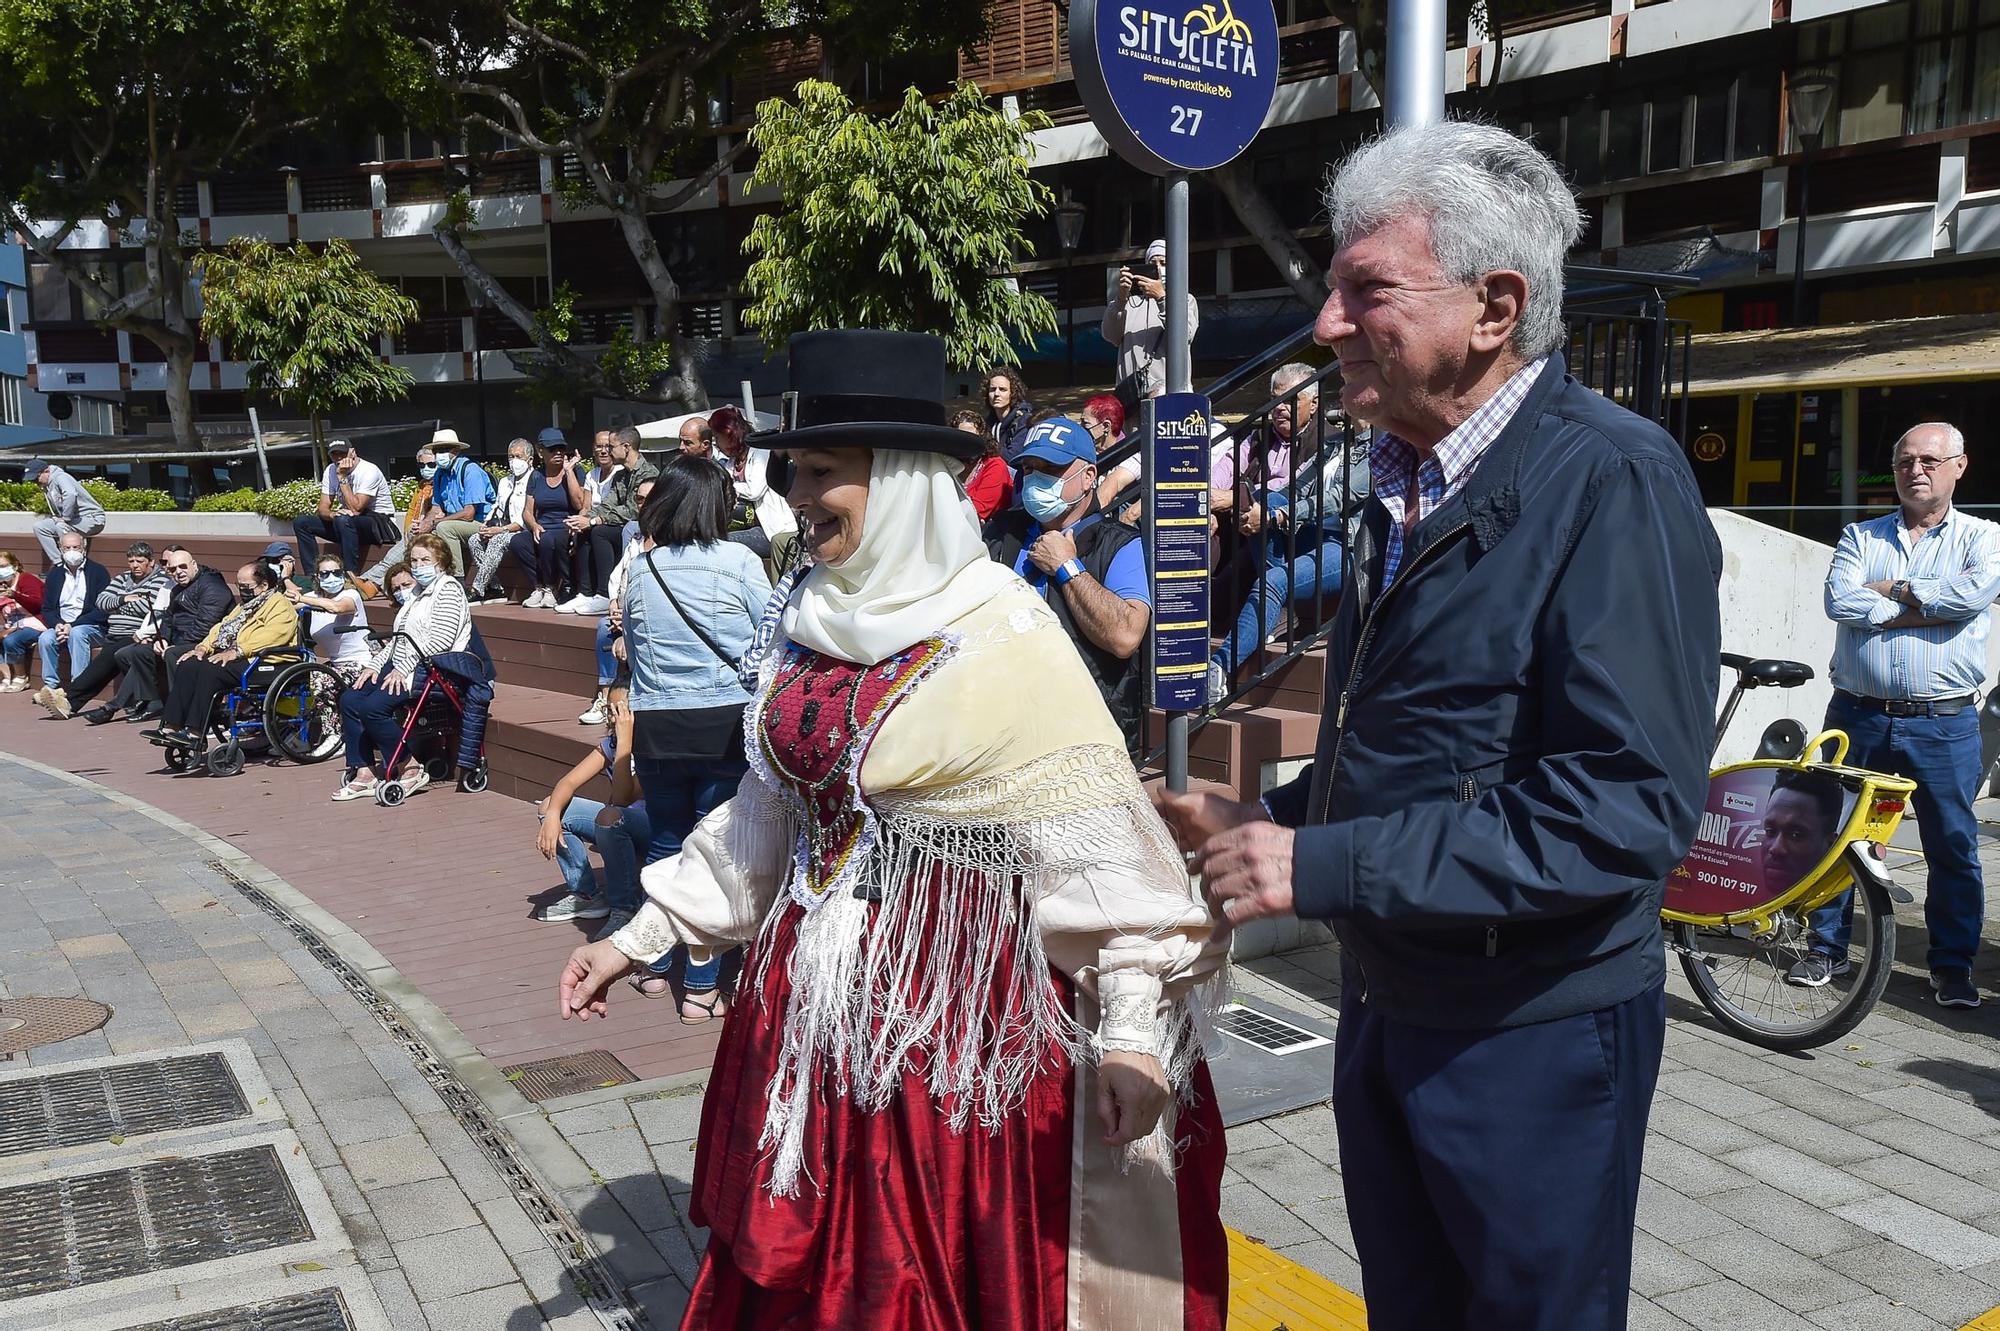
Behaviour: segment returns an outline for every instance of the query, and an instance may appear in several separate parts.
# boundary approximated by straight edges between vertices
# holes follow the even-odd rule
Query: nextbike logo
[[[1132,6],[1119,9],[1119,45],[1126,50],[1154,56],[1167,56],[1205,69],[1252,76],[1258,72],[1251,28],[1234,15],[1230,0],[1221,0],[1220,12],[1215,3],[1205,3],[1187,13],[1180,19]]]
[[[1207,439],[1209,431],[1207,417],[1202,412],[1191,412],[1181,419],[1160,421],[1157,425],[1157,435],[1164,439]]]

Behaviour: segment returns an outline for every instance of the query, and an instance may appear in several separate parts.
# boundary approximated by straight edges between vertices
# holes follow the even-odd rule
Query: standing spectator
[[[136,724],[155,720],[161,715],[168,672],[184,653],[191,650],[232,610],[235,603],[228,584],[216,570],[198,564],[186,548],[176,545],[163,549],[160,562],[173,583],[165,605],[156,616],[156,629],[137,633],[133,643],[116,651],[115,662],[123,678],[110,706],[126,713],[126,722]]]
[[[1015,494],[1014,470],[1002,456],[999,443],[985,431],[978,414],[962,409],[953,417],[952,426],[958,430],[983,437],[984,447],[980,457],[966,463],[962,484],[979,520],[983,523],[1012,504]]]
[[[108,613],[96,603],[110,582],[108,571],[86,554],[86,538],[77,531],[64,531],[59,538],[59,561],[46,578],[42,615],[45,626],[38,640],[44,687],[33,696],[55,719],[67,719],[73,712],[60,675],[59,655],[66,655],[71,679],[81,674],[91,661],[92,651],[104,644]]]
[[[1006,511],[985,526],[984,536],[992,558],[1015,569],[1048,603],[1079,652],[1130,749],[1141,741],[1144,714],[1139,653],[1151,623],[1151,595],[1143,548],[1134,529],[1109,519],[1098,507],[1096,450],[1090,435],[1076,422],[1059,416],[1033,427],[1020,454],[1021,508]]]
[[[572,599],[556,607],[560,613],[600,615],[609,609],[608,585],[611,570],[617,564],[623,544],[630,537],[624,528],[637,520],[636,486],[657,474],[657,469],[641,456],[638,430],[625,426],[614,433],[610,445],[611,460],[616,468],[601,497],[587,513],[572,515],[565,524],[590,544],[590,586],[575,588]]]
[[[1918,783],[1911,800],[1921,833],[1927,868],[1927,959],[1935,1002],[1942,1007],[1974,1009],[1982,1002],[1971,975],[1985,912],[1975,800],[1981,772],[1976,699],[1985,677],[1990,608],[2000,590],[2000,525],[1953,508],[1952,497],[1969,464],[1963,434],[1949,423],[1915,425],[1898,440],[1891,458],[1899,511],[1846,526],[1833,557],[1825,585],[1825,609],[1837,626],[1826,725],[1848,732],[1850,764],[1908,776]],[[1812,951],[1787,972],[1790,984],[1817,988],[1849,970],[1852,890],[1812,915]]]
[[[316,565],[318,540],[337,541],[346,569],[359,573],[365,548],[372,544],[391,545],[396,539],[394,498],[388,479],[380,468],[362,458],[357,447],[347,440],[328,441],[329,463],[322,476],[317,512],[293,520],[300,568]]]
[[[444,541],[450,557],[449,572],[461,577],[467,567],[464,548],[465,539],[482,529],[495,500],[495,486],[483,468],[466,457],[468,446],[449,428],[435,432],[430,446],[436,459],[433,476],[433,495],[429,513],[420,527],[420,534],[434,534]]]
[[[394,545],[388,548],[378,560],[356,578],[356,585],[365,598],[373,599],[384,595],[384,584],[389,570],[403,562],[406,556],[410,538],[415,535],[431,501],[436,463],[435,452],[426,444],[415,454],[420,477],[403,518],[400,533]]]
[[[627,543],[620,561],[612,570],[609,581],[610,608],[598,622],[595,645],[598,672],[597,691],[589,708],[578,717],[579,723],[587,725],[603,724],[610,708],[610,688],[625,669],[625,646],[622,633],[622,607],[624,582],[632,560],[650,544],[642,532]],[[639,484],[636,495],[642,515],[656,482],[653,477]]]
[[[1001,364],[990,370],[986,377],[986,429],[996,444],[1002,457],[1011,465],[1015,462],[1023,438],[1035,413],[1034,403],[1029,398],[1025,381],[1015,367]]]
[[[390,574],[392,596],[398,604],[391,641],[375,654],[369,665],[341,695],[339,706],[347,762],[342,783],[331,798],[338,803],[372,796],[377,784],[375,764],[393,752],[401,736],[400,713],[412,703],[412,675],[425,658],[467,649],[473,625],[463,586],[448,573],[449,546],[435,533],[418,535],[411,543],[409,565]],[[403,769],[386,775],[401,782],[406,795],[415,795],[430,783],[428,771],[414,754],[406,754]]]
[[[350,681],[366,669],[372,658],[363,594],[353,577],[345,573],[338,559],[322,555],[311,591],[286,590],[293,607],[306,613],[306,633],[315,657],[335,669],[343,678]]]
[[[172,590],[173,580],[159,563],[150,544],[136,541],[126,549],[126,570],[113,577],[96,601],[106,613],[106,645],[82,672],[73,674],[66,691],[72,712],[78,710],[119,674],[121,650],[154,631]],[[82,713],[91,724],[103,724],[115,718],[117,707],[107,704]]]
[[[52,568],[60,561],[59,537],[67,532],[92,538],[104,529],[106,518],[104,509],[79,481],[61,468],[40,458],[26,463],[24,478],[42,487],[49,516],[34,522],[33,531]]]
[[[40,618],[44,589],[43,580],[26,571],[11,550],[0,550],[0,692],[21,692],[29,688],[28,656],[46,625]]]
[[[614,708],[603,723],[607,730],[594,748],[560,779],[546,800],[536,804],[540,825],[536,844],[545,858],[556,860],[563,868],[565,895],[537,911],[536,918],[546,922],[601,919],[606,922],[592,934],[592,941],[602,941],[631,921],[640,904],[640,865],[651,844],[651,831],[643,796],[632,770],[634,720],[628,707]],[[587,846],[596,846],[605,866],[604,891],[598,892],[587,861]],[[607,780],[606,801],[592,800],[578,794],[600,774]]]
[[[300,624],[297,612],[281,588],[285,585],[267,562],[246,563],[237,574],[238,607],[211,629],[193,649],[183,654],[172,668],[170,688],[159,728],[148,735],[161,744],[203,748],[217,698],[235,686],[245,671],[245,663],[261,653],[298,645]]]
[[[712,464],[690,457],[670,457],[658,475],[655,491],[644,511],[644,534],[653,542],[626,571],[621,617],[632,678],[630,706],[634,716],[634,770],[643,791],[653,837],[647,863],[674,856],[698,821],[731,796],[747,768],[743,747],[743,709],[751,700],[736,674],[771,590],[761,562],[747,548],[724,539],[733,490],[727,476]],[[721,1014],[718,955],[701,965],[687,964],[680,1014],[683,1022],[700,1022]],[[671,958],[664,956],[633,982],[649,998],[670,992],[664,973]]]
[[[587,510],[588,495],[577,476],[575,453],[565,441],[550,445],[543,458],[543,470],[530,476],[522,530],[511,539],[510,548],[516,561],[530,576],[534,589],[524,603],[527,607],[556,608],[561,600],[559,590],[567,570],[574,591],[579,564],[572,549],[581,543],[568,528],[568,519]]]
[[[1115,299],[1109,302],[1101,324],[1102,337],[1119,351],[1114,392],[1130,412],[1138,402],[1166,392],[1166,246],[1163,239],[1150,243],[1141,262],[1120,269]],[[1192,343],[1198,329],[1199,313],[1197,302],[1190,291],[1187,297],[1187,336]]]
[[[717,459],[730,474],[738,502],[745,508],[748,521],[736,522],[729,538],[749,547],[767,562],[777,558],[781,543],[796,533],[797,523],[789,503],[769,485],[771,452],[748,444],[750,425],[740,408],[726,404],[712,412],[708,420],[716,439]]]
[[[474,570],[468,581],[468,600],[475,603],[491,599],[506,600],[505,590],[496,587],[489,593],[513,536],[522,531],[531,473],[534,467],[533,449],[525,438],[516,438],[509,443],[507,450],[508,473],[498,484],[495,502],[482,529],[467,538]],[[542,584],[538,582],[527,600],[532,603],[538,599]],[[535,564],[531,558],[523,565],[532,572]]]
[[[1691,845],[1706,796],[1718,677],[1720,549],[1682,447],[1664,431],[1575,382],[1561,363],[1563,263],[1582,222],[1558,165],[1494,125],[1451,121],[1395,129],[1356,150],[1328,187],[1334,255],[1316,337],[1341,359],[1344,408],[1375,426],[1371,496],[1357,543],[1355,594],[1344,598],[1327,652],[1330,697],[1312,767],[1258,803],[1197,794],[1155,796],[1214,901],[1233,924],[1280,914],[1334,922],[1344,984],[1333,1083],[1344,1197],[1374,1328],[1620,1328],[1626,1321],[1640,1165],[1666,1028],[1660,886]]]

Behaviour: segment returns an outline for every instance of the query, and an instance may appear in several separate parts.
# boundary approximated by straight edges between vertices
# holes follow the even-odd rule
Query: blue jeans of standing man
[[[748,766],[743,759],[653,759],[634,756],[633,771],[643,791],[653,837],[644,862],[651,864],[679,853],[683,841],[701,819],[732,797]],[[686,988],[697,991],[715,988],[722,958],[718,954],[699,967],[690,960],[683,975]],[[672,956],[671,952],[653,964],[655,973],[666,973]]]
[[[1929,875],[1925,914],[1929,939],[1928,966],[1933,970],[1971,967],[1984,916],[1983,879],[1978,855],[1977,824],[1972,805],[1981,771],[1978,713],[1970,707],[1946,717],[1891,717],[1836,693],[1826,715],[1826,727],[1843,729],[1850,737],[1849,764],[1904,776],[1918,782],[1910,803],[1919,827]],[[1811,915],[1815,951],[1845,958],[1850,939],[1853,905],[1851,891]]]
[[[569,891],[580,896],[596,896],[596,887],[588,863],[588,846],[595,845],[604,863],[604,894],[611,909],[637,912],[640,902],[639,867],[641,854],[649,847],[652,834],[646,811],[641,805],[613,811],[620,815],[609,824],[599,822],[599,815],[609,806],[594,800],[572,797],[564,812],[561,826],[564,834],[556,854]]]
[[[101,627],[89,624],[71,625],[66,646],[71,678],[80,675],[89,663],[94,650],[105,645],[105,633]],[[39,652],[44,684],[53,690],[61,687],[58,669],[58,657],[62,644],[58,644],[56,628],[50,627],[39,635]]]

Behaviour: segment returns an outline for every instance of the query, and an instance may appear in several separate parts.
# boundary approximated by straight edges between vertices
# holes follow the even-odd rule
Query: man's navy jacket
[[[1355,548],[1355,580],[1328,643],[1326,704],[1314,764],[1265,800],[1279,823],[1296,828],[1293,879],[1297,915],[1332,921],[1342,943],[1345,982],[1387,1016],[1425,1027],[1475,1029],[1547,1020],[1617,1004],[1662,981],[1664,962],[1659,915],[1664,880],[1689,847],[1705,798],[1718,679],[1720,546],[1681,448],[1666,432],[1571,380],[1555,356],[1462,488],[1410,532],[1395,582],[1381,589],[1381,555],[1391,517],[1378,499],[1369,501]]]
[[[96,606],[97,597],[109,584],[110,576],[107,568],[93,560],[87,559],[74,573],[58,560],[44,578],[43,622],[53,629],[60,621],[62,595],[70,577],[81,579],[84,587],[84,598],[75,625],[91,625],[103,630],[108,622],[108,612]]]

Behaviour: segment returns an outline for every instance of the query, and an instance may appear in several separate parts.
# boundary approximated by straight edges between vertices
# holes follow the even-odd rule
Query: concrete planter
[[[114,512],[107,514],[106,528],[97,540],[116,540],[121,532],[184,538],[208,536],[257,536],[289,539],[292,534],[290,522],[252,513]],[[12,542],[22,538],[32,540],[33,525],[44,515],[24,512],[0,512],[0,537]]]

